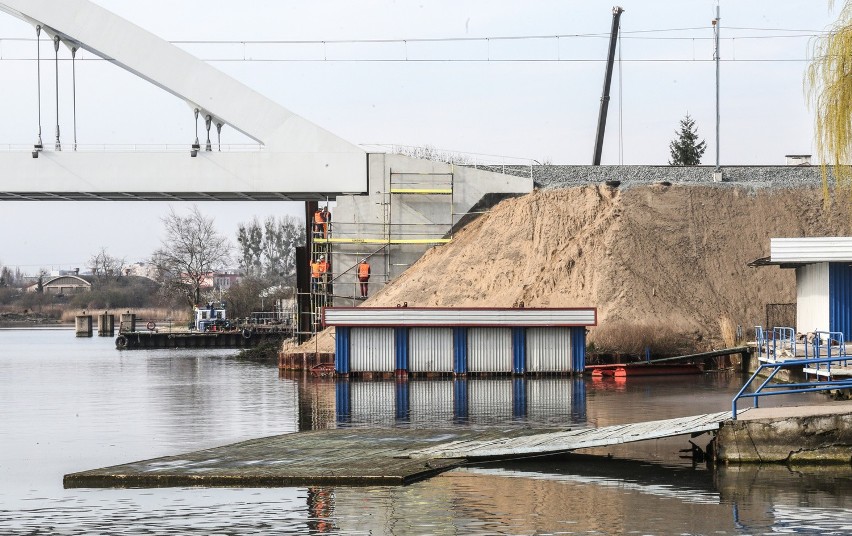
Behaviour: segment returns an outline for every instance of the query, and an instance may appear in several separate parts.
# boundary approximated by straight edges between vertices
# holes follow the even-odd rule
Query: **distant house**
[[[213,288],[217,290],[228,290],[231,286],[239,281],[241,277],[240,273],[232,272],[218,272],[213,275]]]
[[[92,291],[91,276],[70,275],[71,274],[55,276],[45,278],[42,284],[44,293],[54,295],[68,295],[83,292]],[[26,292],[37,292],[38,288],[38,282],[26,288]]]

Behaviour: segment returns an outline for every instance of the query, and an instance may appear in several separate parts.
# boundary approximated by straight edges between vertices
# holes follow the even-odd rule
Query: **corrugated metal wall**
[[[350,371],[355,372],[393,372],[395,368],[395,335],[394,328],[351,328],[350,337]]]
[[[512,328],[471,328],[468,330],[467,367],[469,372],[503,372],[510,373],[512,369]]]
[[[444,424],[448,425],[452,423],[454,414],[453,397],[453,381],[411,381],[409,389],[410,403],[410,419],[413,426],[428,426],[432,424]]]
[[[453,372],[453,328],[411,328],[409,332],[409,372]]]
[[[811,332],[816,330],[829,331],[830,326],[829,307],[829,263],[818,263],[805,265],[796,269],[797,306],[796,331],[800,333]],[[764,326],[769,330],[777,326]]]
[[[849,341],[852,334],[852,267],[847,263],[830,263],[829,272],[829,319],[830,331],[839,331],[843,333],[845,341]]]
[[[554,328],[527,328],[526,335],[526,364],[528,372],[568,372],[572,371],[571,354],[571,328],[556,327]]]

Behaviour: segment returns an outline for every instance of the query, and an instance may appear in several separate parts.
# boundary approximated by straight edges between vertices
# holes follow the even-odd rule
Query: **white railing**
[[[188,152],[192,150],[192,143],[187,144],[77,144],[76,152],[122,152],[145,153],[181,152]],[[259,144],[221,144],[211,143],[211,152],[257,152],[266,150],[266,146]],[[0,152],[33,152],[34,144],[0,144]],[[62,146],[62,152],[75,152],[73,142],[65,141]],[[56,152],[52,143],[46,142],[41,152]],[[201,143],[200,153],[206,152],[206,143]]]
[[[534,159],[528,158],[458,151],[443,149],[430,146],[418,146],[395,144],[358,144],[368,152],[383,152],[408,156],[459,165],[463,165],[476,168],[480,167],[499,168],[504,172],[507,167],[527,167],[532,176],[532,166],[542,164]]]

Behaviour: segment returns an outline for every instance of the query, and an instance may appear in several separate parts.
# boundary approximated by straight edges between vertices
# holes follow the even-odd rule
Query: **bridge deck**
[[[65,475],[65,487],[269,486],[346,485],[403,485],[455,467],[467,460],[484,457],[509,459],[530,454],[560,453],[577,449],[716,430],[721,422],[730,418],[730,411],[711,414],[641,423],[571,430],[492,429],[488,430],[451,429],[447,430],[403,429],[343,429],[302,432],[252,440],[177,456],[171,456]]]

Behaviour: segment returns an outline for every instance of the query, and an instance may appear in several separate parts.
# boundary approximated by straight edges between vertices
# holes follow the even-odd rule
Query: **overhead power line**
[[[572,34],[467,37],[405,38],[379,39],[281,40],[171,40],[172,44],[191,47],[230,46],[236,48],[233,56],[223,55],[221,50],[214,56],[197,55],[200,59],[210,62],[253,62],[257,63],[300,62],[417,62],[421,63],[444,62],[553,62],[580,63],[605,61],[600,57],[584,58],[566,57],[561,44],[574,39],[608,39],[610,35],[603,33],[578,33]],[[714,40],[711,26],[638,30],[624,32],[624,41],[664,41],[709,42]],[[728,31],[747,31],[753,34],[733,35],[720,39],[730,44],[730,49],[735,50],[736,41],[813,38],[823,35],[821,31],[778,28],[732,27]],[[491,44],[496,42],[545,41],[555,41],[552,57],[533,52],[529,57],[512,57],[492,49]],[[409,45],[427,45],[433,43],[483,44],[484,49],[478,52],[467,50],[454,54],[443,50],[438,57],[420,46],[413,49]],[[693,57],[627,57],[621,60],[626,63],[661,63],[714,61],[696,57],[693,51]],[[737,58],[733,55],[720,61],[729,62],[810,62],[806,51],[803,57],[765,57]],[[30,61],[35,59],[28,56],[18,56],[3,46],[4,42],[35,42],[33,38],[14,38],[0,38],[0,60],[13,61]],[[383,50],[381,54],[362,53],[345,48],[347,45],[400,45]],[[283,56],[283,50],[268,51],[262,47],[311,46],[317,48],[312,51],[302,50],[293,55]],[[89,55],[79,57],[78,61],[104,61],[99,57]],[[702,35],[650,35],[701,31]],[[759,32],[777,32],[768,35]]]

